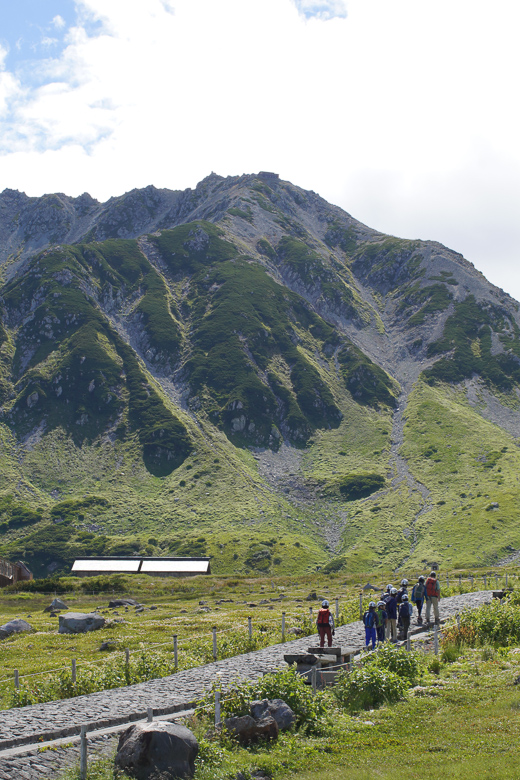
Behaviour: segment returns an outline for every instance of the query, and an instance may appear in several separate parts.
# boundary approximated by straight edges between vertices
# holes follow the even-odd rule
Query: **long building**
[[[79,576],[89,576],[118,573],[133,574],[146,574],[163,577],[180,577],[210,574],[210,557],[200,557],[124,557],[86,557],[75,560],[71,570],[72,574]]]

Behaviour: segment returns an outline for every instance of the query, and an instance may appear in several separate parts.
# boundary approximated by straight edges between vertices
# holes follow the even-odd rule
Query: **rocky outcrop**
[[[80,613],[70,612],[59,616],[59,633],[70,634],[83,633],[100,629],[105,625],[105,618],[96,613]]]
[[[14,619],[1,626],[0,627],[0,640],[8,637],[15,633],[20,633],[33,630],[32,626],[23,619]]]
[[[136,724],[129,727],[120,737],[114,762],[115,768],[138,780],[173,780],[192,777],[195,769],[194,764],[198,751],[198,742],[192,732],[182,725],[165,722],[154,722],[145,724]]]

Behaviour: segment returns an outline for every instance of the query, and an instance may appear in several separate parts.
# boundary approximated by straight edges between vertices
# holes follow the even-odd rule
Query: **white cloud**
[[[348,15],[344,0],[294,0],[296,6],[299,12],[306,18],[316,18],[325,21],[335,18],[344,18]]]
[[[66,23],[62,16],[58,14],[52,19],[52,25],[57,29],[61,29],[65,27]]]
[[[175,188],[193,186],[212,170],[224,175],[267,169],[319,193],[372,226],[399,235],[437,239],[464,253],[484,270],[485,255],[492,260],[491,279],[502,261],[511,269],[520,237],[515,216],[520,205],[515,179],[520,169],[519,126],[516,105],[516,76],[520,66],[516,35],[520,14],[517,4],[497,4],[491,13],[483,0],[438,0],[435,6],[410,0],[350,0],[346,3],[284,0],[110,0],[77,0],[78,23],[66,32],[66,49],[55,59],[42,60],[38,65],[41,87],[35,87],[0,68],[0,111],[14,119],[2,128],[2,184],[35,194],[60,190],[76,196],[86,190],[101,199],[147,184]],[[520,279],[507,285],[520,298]],[[97,34],[88,33],[97,21]]]

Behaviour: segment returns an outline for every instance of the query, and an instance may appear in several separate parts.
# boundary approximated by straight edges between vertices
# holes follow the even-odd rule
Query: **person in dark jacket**
[[[422,575],[418,577],[418,582],[414,586],[412,590],[411,600],[415,605],[417,609],[418,616],[417,621],[418,624],[422,624],[422,610],[426,594],[425,577]]]
[[[385,603],[382,599],[377,606],[378,621],[377,632],[377,636],[378,644],[384,642],[385,638],[387,619],[387,613],[385,607]]]
[[[376,645],[378,621],[378,615],[376,609],[376,605],[373,601],[369,603],[369,609],[363,614],[363,621],[365,628],[365,645],[367,649],[370,643],[372,641],[372,650],[375,650]]]
[[[385,607],[387,614],[387,626],[386,633],[387,639],[391,639],[392,643],[397,641],[397,630],[396,626],[397,620],[397,588],[392,588],[390,595],[390,599],[386,602]]]
[[[401,624],[401,628],[403,636],[406,640],[410,626],[411,613],[412,609],[411,605],[409,602],[408,595],[404,593],[399,609],[399,615]]]

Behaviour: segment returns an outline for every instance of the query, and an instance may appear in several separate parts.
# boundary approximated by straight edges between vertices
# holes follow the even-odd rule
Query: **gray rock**
[[[23,619],[15,619],[8,622],[0,627],[0,640],[8,637],[15,633],[19,633],[33,630],[32,626]]]
[[[138,602],[130,598],[126,599],[114,599],[109,602],[109,608],[113,608],[129,606],[135,606]]]
[[[177,778],[192,777],[194,773],[194,764],[198,751],[198,743],[192,732],[182,725],[158,721],[150,723],[132,725],[121,734],[114,762],[116,767],[137,780],[173,780]]]
[[[110,651],[116,649],[116,648],[118,644],[116,640],[111,639],[103,642],[102,643],[99,648],[99,651]]]
[[[279,731],[278,725],[275,720],[271,715],[267,714],[258,720],[249,715],[227,718],[224,722],[226,729],[243,745],[248,745],[263,740],[273,740],[277,739]]]
[[[253,718],[260,720],[268,715],[272,716],[276,722],[280,731],[289,729],[294,725],[296,718],[294,711],[289,706],[286,702],[280,699],[276,699],[272,700],[265,699],[251,702],[250,711]]]
[[[306,597],[306,601],[313,601],[317,600],[317,594],[316,592],[312,592]]]
[[[102,628],[105,624],[105,618],[98,614],[92,613],[80,613],[70,612],[59,616],[59,633],[69,634],[72,633],[84,633]]]
[[[60,598],[54,598],[50,605],[46,607],[43,611],[46,612],[53,612],[68,609],[68,607]]]

